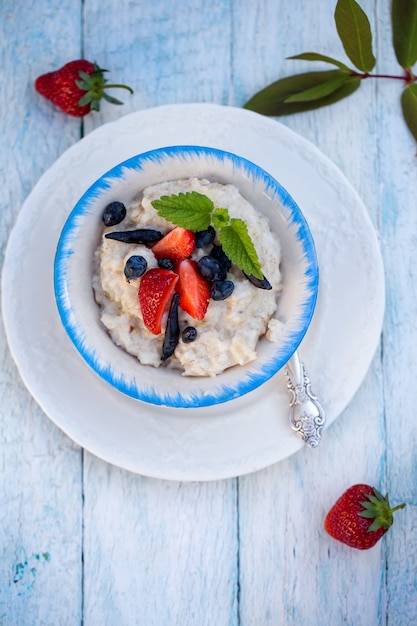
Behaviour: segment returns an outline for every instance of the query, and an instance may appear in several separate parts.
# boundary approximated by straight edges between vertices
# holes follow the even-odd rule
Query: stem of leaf
[[[105,89],[112,88],[123,88],[127,90],[132,94],[135,92],[128,86],[120,84],[107,84],[107,82],[104,86]]]
[[[357,72],[352,70],[350,75],[360,77],[361,79],[372,78],[385,78],[390,79],[403,80],[408,85],[417,80],[417,76],[414,76],[410,69],[405,69],[404,75],[375,74]]]
[[[400,509],[401,509],[405,508],[406,504],[407,503],[401,503],[403,504],[398,505],[393,508],[390,509],[391,514],[392,513]]]

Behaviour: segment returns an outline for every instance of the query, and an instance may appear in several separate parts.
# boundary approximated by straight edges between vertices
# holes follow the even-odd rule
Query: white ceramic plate
[[[288,395],[284,373],[280,372],[265,385],[239,399],[214,407],[183,409],[153,407],[117,392],[94,374],[73,347],[62,326],[56,308],[53,289],[53,264],[56,245],[63,225],[74,204],[95,179],[119,162],[141,152],[159,147],[180,144],[204,145],[231,151],[258,164],[280,181],[298,203],[310,226],[316,245],[320,269],[320,289],[315,315],[300,350],[315,390],[326,410],[328,425],[342,412],[358,389],[369,367],[379,341],[384,310],[384,275],[377,238],[364,205],[340,171],[309,142],[275,121],[242,109],[206,104],[164,106],[134,113],[97,129],[65,152],[41,178],[24,204],[9,240],[3,271],[3,314],[10,348],[26,386],[49,417],[78,444],[106,461],[143,475],[176,480],[215,480],[252,472],[288,457],[304,445],[291,430],[288,423]],[[22,273],[22,256],[30,260]]]

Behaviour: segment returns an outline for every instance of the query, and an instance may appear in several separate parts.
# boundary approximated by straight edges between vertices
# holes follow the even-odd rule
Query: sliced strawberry
[[[202,277],[198,270],[197,264],[194,260],[185,259],[176,265],[175,270],[179,276],[179,281],[176,290],[180,295],[179,306],[194,319],[202,320],[206,313],[208,307],[210,295],[210,285],[207,280]]]
[[[178,262],[189,257],[191,254],[195,246],[195,233],[189,230],[184,229],[180,227],[176,227],[170,231],[159,241],[152,247],[152,250],[158,260],[164,258],[168,258],[175,262]]]
[[[155,335],[161,333],[161,322],[164,313],[167,309],[176,286],[178,279],[178,275],[172,271],[159,268],[154,268],[146,272],[141,279],[138,293],[140,305],[145,326]]]

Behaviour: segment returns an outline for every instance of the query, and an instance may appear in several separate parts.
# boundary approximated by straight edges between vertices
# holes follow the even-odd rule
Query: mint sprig
[[[225,253],[233,264],[238,266],[245,274],[254,276],[263,280],[263,274],[257,253],[248,231],[246,223],[238,218],[231,218],[227,208],[216,208],[212,200],[203,194],[193,191],[176,195],[164,196],[157,200],[150,202],[161,217],[178,226],[195,232],[205,230],[211,225],[218,231],[218,237]]]
[[[177,195],[163,196],[158,200],[154,200],[151,204],[157,211],[160,216],[173,224],[189,230],[198,231],[207,229],[211,221],[211,214],[214,209],[213,203],[207,196],[194,192],[180,193]]]
[[[264,278],[256,251],[247,229],[246,223],[242,220],[237,218],[232,218],[229,224],[220,228],[219,233],[219,239],[223,249],[228,258],[239,267],[242,271],[248,275],[252,275],[261,280]]]

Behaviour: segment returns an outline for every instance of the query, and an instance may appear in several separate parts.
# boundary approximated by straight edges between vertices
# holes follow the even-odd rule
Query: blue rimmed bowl
[[[64,327],[75,347],[86,362],[102,379],[119,391],[138,400],[155,405],[182,408],[194,408],[219,404],[239,397],[257,388],[277,373],[286,363],[300,344],[311,322],[316,302],[318,286],[318,265],[313,239],[301,210],[280,183],[255,164],[239,156],[214,148],[191,146],[173,146],[153,150],[130,158],[104,174],[87,190],[74,207],[65,224],[58,243],[54,267],[54,282],[57,307]],[[214,377],[185,377],[174,369],[144,365],[115,345],[100,320],[100,312],[94,298],[92,283],[94,251],[98,246],[103,226],[101,217],[105,206],[115,199],[129,205],[144,187],[166,181],[190,177],[205,178],[213,182],[235,185],[246,199],[269,219],[270,226],[281,241],[281,261],[282,291],[275,316],[284,324],[279,343],[273,343],[261,338],[258,344],[256,360],[244,366],[235,366]]]

